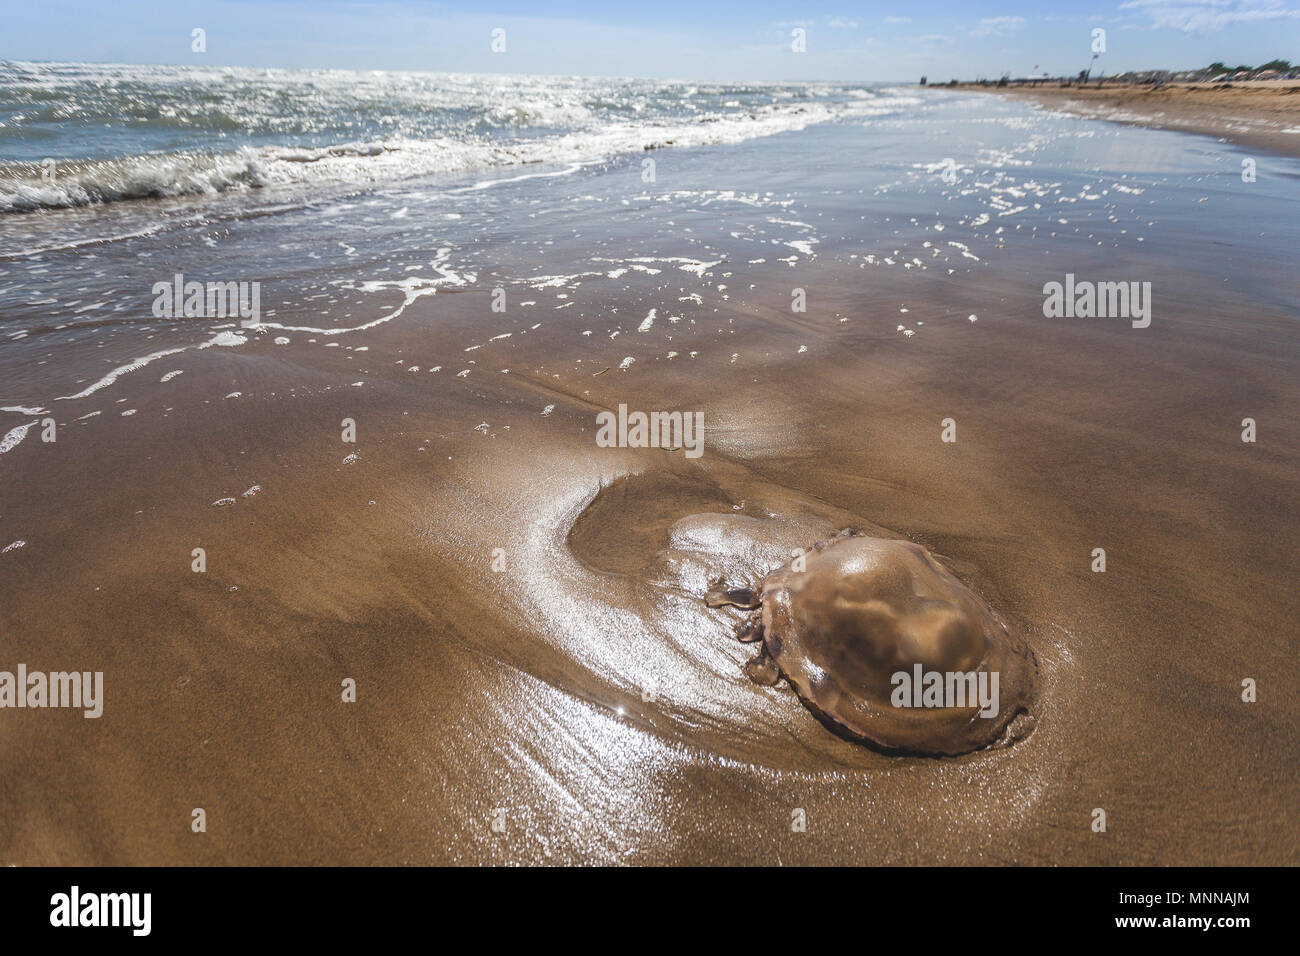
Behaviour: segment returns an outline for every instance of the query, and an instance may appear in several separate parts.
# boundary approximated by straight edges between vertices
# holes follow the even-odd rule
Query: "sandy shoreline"
[[[1281,770],[1295,761],[1294,696],[1280,686],[1270,707],[1234,704],[1241,675],[1285,673],[1295,604],[1285,552],[1295,537],[1295,473],[1282,450],[1300,441],[1287,407],[1295,379],[1288,318],[1260,316],[1247,337],[1227,319],[1196,327],[1044,326],[1037,298],[990,286],[980,296],[1007,304],[924,350],[883,327],[818,333],[738,308],[725,317],[753,361],[737,369],[716,344],[668,379],[636,372],[536,374],[564,359],[551,344],[511,352],[506,375],[425,382],[395,366],[368,369],[371,386],[272,399],[289,382],[326,381],[329,368],[293,371],[267,342],[186,372],[190,388],[244,396],[172,417],[141,417],[130,455],[89,428],[61,454],[13,460],[15,486],[49,489],[32,507],[42,534],[25,549],[4,615],[10,655],[33,664],[86,658],[85,634],[97,634],[95,660],[109,675],[105,718],[20,713],[4,737],[4,860],[21,863],[309,863],[352,862],[1290,863],[1296,847],[1268,836],[1297,810]],[[795,540],[845,524],[888,528],[930,546],[1025,633],[1043,662],[1046,704],[1036,733],[1012,749],[944,761],[886,757],[830,736],[785,687],[756,688],[739,671],[747,650],[730,639],[730,617],[655,583],[670,520],[699,513],[787,515]],[[619,404],[702,408],[713,438],[699,464],[662,451],[595,448],[592,410]],[[484,292],[422,301],[413,326],[381,337],[387,355],[427,350],[418,328],[436,320],[447,343],[471,340]],[[827,274],[828,307],[876,309],[845,278]],[[1236,436],[1240,407],[1269,423],[1269,445],[1244,448]],[[362,424],[358,461],[348,464],[334,424],[349,415]],[[964,437],[952,448],[935,439],[943,416],[956,414]],[[1088,813],[1102,805],[1115,821],[1105,840],[1088,831]],[[1100,541],[1112,557],[1105,577],[1088,573],[1089,551]],[[185,824],[194,805],[208,810],[210,831],[200,839]],[[92,820],[81,801],[46,802],[48,792],[95,794]],[[952,310],[934,297],[916,304],[936,325]],[[256,483],[263,491],[224,509],[210,503]],[[817,823],[805,835],[788,832],[792,806]],[[339,703],[341,678],[358,680],[361,704]],[[210,571],[190,573],[190,548],[204,545]],[[505,549],[507,573],[491,571],[492,548]],[[490,829],[500,807],[509,810],[506,834]],[[115,461],[111,477],[84,464]],[[76,758],[45,761],[53,747]]]
[[[104,715],[10,709],[0,724],[0,864],[1296,864],[1300,706],[1293,683],[1299,432],[1291,180],[1267,175],[1248,187],[1179,137],[1130,129],[1105,138],[1011,103],[967,128],[965,98],[918,124],[904,116],[716,150],[662,152],[658,187],[641,182],[640,161],[453,198],[429,185],[365,195],[352,213],[331,207],[199,228],[135,247],[104,244],[90,263],[125,288],[228,255],[284,255],[302,273],[265,301],[278,325],[233,348],[188,349],[133,371],[82,399],[65,399],[128,359],[212,332],[148,319],[59,331],[47,320],[5,347],[14,401],[48,404],[59,441],[30,436],[0,457],[0,546],[22,537],[25,547],[0,555],[0,624],[7,667],[104,671]],[[1027,740],[950,759],[888,756],[830,734],[788,688],[750,683],[730,610],[704,607],[698,557],[673,527],[699,515],[752,533],[735,569],[762,574],[792,549],[846,526],[923,543],[1022,634],[1041,662],[1041,712]],[[1044,318],[1042,284],[1065,274],[1152,282],[1153,322]],[[703,414],[705,454],[597,445],[596,414],[622,406]],[[409,282],[457,275],[389,321],[334,335],[394,313]],[[69,251],[31,265],[75,274],[86,262]],[[1165,166],[1127,144],[1158,140],[1177,156]],[[336,276],[386,280],[367,292],[328,284]],[[1244,677],[1260,680],[1259,702],[1240,701]],[[1243,417],[1259,422],[1259,442],[1241,442]],[[945,155],[960,167],[951,186],[938,171]],[[191,832],[192,809],[207,811],[207,833]],[[1105,835],[1090,828],[1096,807],[1110,816]],[[808,292],[806,312],[791,309],[793,287]],[[1096,547],[1107,550],[1106,573],[1090,570]],[[956,420],[957,443],[940,440],[945,418]],[[296,238],[323,221],[310,248]]]
[[[1265,83],[1203,84],[1169,84],[1158,88],[1149,86],[1073,86],[1066,88],[1047,83],[1034,87],[1019,86],[1002,89],[975,84],[959,84],[956,89],[993,93],[1039,103],[1044,106],[1081,116],[1159,129],[1169,129],[1218,137],[1247,147],[1263,149],[1290,156],[1300,156],[1300,82],[1279,82]]]

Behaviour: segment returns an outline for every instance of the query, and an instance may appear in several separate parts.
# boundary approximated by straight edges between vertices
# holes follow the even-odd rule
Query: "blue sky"
[[[1039,0],[930,0],[924,3],[888,3],[648,0],[589,2],[487,0],[477,3],[440,3],[421,0],[216,0],[1,0],[0,58],[40,60],[635,76],[705,80],[914,80],[925,73],[932,81],[1038,72],[1073,73],[1089,65],[1094,28],[1106,30],[1106,49],[1097,66],[1108,73],[1147,68],[1190,68],[1218,61],[1255,64],[1278,57],[1300,61],[1300,0]],[[191,30],[206,30],[207,52],[191,52]],[[490,50],[494,28],[505,29],[505,53]],[[792,30],[805,30],[806,53],[792,51]]]

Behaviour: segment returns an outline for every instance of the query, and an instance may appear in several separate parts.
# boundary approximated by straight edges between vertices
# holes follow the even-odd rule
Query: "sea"
[[[252,335],[238,315],[185,315],[159,306],[159,290],[190,282],[258,284],[260,334],[286,345],[366,349],[370,332],[405,316],[412,302],[440,291],[502,288],[548,317],[549,327],[604,319],[596,292],[666,272],[691,283],[635,318],[664,322],[686,305],[706,310],[730,299],[747,274],[821,263],[900,281],[908,274],[960,278],[1026,248],[1062,261],[1024,279],[1029,288],[1121,258],[1138,279],[1183,263],[1197,273],[1217,267],[1230,244],[1235,275],[1274,305],[1293,299],[1282,248],[1294,237],[1295,161],[1260,155],[1254,181],[1242,181],[1243,150],[1211,139],[1080,119],[997,97],[902,84],[832,83],[713,84],[602,78],[5,62],[0,70],[0,431],[62,402],[87,400],[166,356],[246,344]],[[920,334],[900,293],[898,333]]]

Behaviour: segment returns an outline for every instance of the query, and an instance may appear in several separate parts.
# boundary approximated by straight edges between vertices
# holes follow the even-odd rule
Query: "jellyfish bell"
[[[800,558],[768,573],[757,588],[730,588],[718,581],[705,597],[710,606],[732,605],[753,611],[736,636],[761,646],[757,655],[746,664],[746,673],[758,683],[774,684],[783,676],[810,710],[835,732],[884,751],[953,756],[1016,739],[1032,728],[1031,708],[1037,680],[1037,660],[1032,650],[985,601],[940,564],[926,549],[913,542],[845,533],[817,543]]]

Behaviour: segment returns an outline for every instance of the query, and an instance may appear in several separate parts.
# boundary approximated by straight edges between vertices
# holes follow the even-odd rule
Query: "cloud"
[[[1234,24],[1289,18],[1300,18],[1300,10],[1288,8],[1283,0],[1125,0],[1119,8],[1147,15],[1150,27],[1168,28],[1190,33],[1203,33],[1217,31]]]
[[[912,18],[904,16],[885,16],[882,22],[889,24],[904,24],[912,22]]]
[[[927,34],[916,38],[916,42],[924,44],[947,44],[952,42],[951,37],[941,34]]]
[[[827,24],[830,29],[857,29],[858,23],[845,17],[839,16],[834,16],[829,19]]]
[[[992,36],[1002,36],[1014,31],[1022,29],[1027,25],[1027,21],[1024,17],[1016,16],[1002,16],[998,17],[981,19],[977,25],[969,31],[971,36],[979,37]]]

